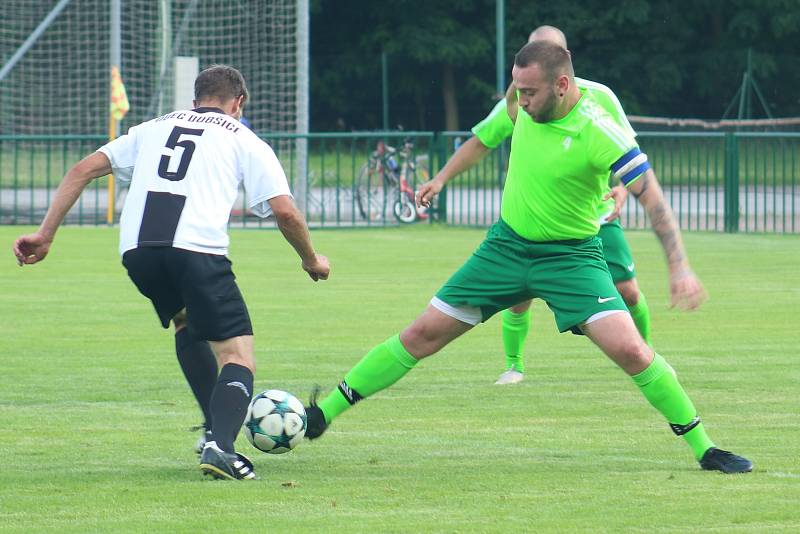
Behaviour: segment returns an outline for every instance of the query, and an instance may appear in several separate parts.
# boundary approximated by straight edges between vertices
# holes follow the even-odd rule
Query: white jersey
[[[236,120],[216,108],[198,108],[194,110],[176,111],[131,128],[130,132],[98,149],[109,158],[115,174],[123,180],[129,177],[131,182],[120,219],[120,254],[137,247],[152,246],[167,246],[205,253],[226,255],[229,242],[227,227],[232,207],[237,197],[240,183],[244,185],[250,209],[258,216],[267,218],[272,212],[267,200],[282,195],[291,195],[284,171],[270,146]]]

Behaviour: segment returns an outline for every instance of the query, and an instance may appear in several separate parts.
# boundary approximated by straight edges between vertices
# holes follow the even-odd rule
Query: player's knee
[[[219,362],[219,366],[223,367],[228,364],[236,364],[248,368],[254,375],[256,371],[255,359],[250,355],[234,352],[230,352],[226,353],[224,352],[217,355]]]
[[[640,372],[648,366],[652,359],[653,354],[651,348],[641,339],[637,336],[633,336],[621,342],[617,350],[617,360],[626,372],[633,374]]]
[[[177,313],[172,319],[176,332],[186,327],[187,320],[186,315],[185,309]]]
[[[419,322],[415,322],[403,331],[400,336],[401,341],[403,345],[410,354],[416,358],[423,358],[432,355],[442,348],[444,342],[440,333],[429,325]]]
[[[402,332],[400,338],[403,345],[409,353],[416,357],[423,357],[428,355],[428,347],[431,342],[430,332],[424,326],[415,322]]]
[[[252,336],[240,336],[223,341],[211,343],[220,367],[229,364],[234,364],[249,368],[254,374],[256,368],[252,345]]]
[[[639,300],[639,289],[635,279],[630,279],[616,284],[617,289],[628,307],[635,306]]]

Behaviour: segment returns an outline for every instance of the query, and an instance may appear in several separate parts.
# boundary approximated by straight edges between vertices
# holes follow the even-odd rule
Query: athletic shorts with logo
[[[624,236],[623,229],[618,220],[600,225],[598,236],[602,240],[603,254],[614,283],[618,283],[632,279],[636,277],[632,253]]]
[[[501,219],[490,228],[485,239],[469,259],[444,285],[435,296],[453,307],[469,306],[479,308],[484,322],[496,313],[528,299],[537,298],[543,299],[554,313],[559,331],[564,332],[568,330],[580,335],[580,325],[597,313],[614,310],[628,310],[616,289],[603,255],[602,241],[596,236],[580,240],[533,242],[520,237]]]
[[[126,251],[121,259],[131,279],[142,294],[151,300],[163,327],[168,329],[171,319],[185,307],[188,326],[198,338],[213,341],[220,341],[242,335],[252,335],[252,327],[248,311],[231,269],[231,262],[226,256],[195,252],[177,248],[164,246],[160,247],[141,247]]]

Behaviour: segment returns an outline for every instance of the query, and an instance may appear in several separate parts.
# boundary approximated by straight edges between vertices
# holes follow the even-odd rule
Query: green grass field
[[[47,262],[17,269],[9,249],[21,227],[0,227],[0,238],[7,255],[2,267],[0,418],[0,531],[5,532],[641,532],[800,532],[800,382],[797,317],[800,301],[800,238],[793,236],[690,234],[685,236],[692,260],[712,296],[702,310],[691,314],[668,310],[665,271],[659,247],[650,233],[629,232],[641,285],[652,307],[655,346],[675,367],[718,445],[749,457],[757,467],[751,475],[728,476],[701,471],[688,451],[626,377],[583,338],[556,333],[551,313],[537,302],[527,348],[527,380],[518,386],[493,386],[503,364],[497,317],[424,362],[399,383],[341,416],[323,438],[277,458],[257,452],[240,435],[239,448],[254,459],[260,482],[230,483],[202,479],[192,449],[197,436],[186,430],[201,419],[174,355],[172,333],[161,330],[149,304],[127,279],[116,253],[117,230],[105,228],[63,228]],[[231,257],[256,328],[257,360],[256,390],[281,387],[304,398],[315,382],[330,389],[367,350],[408,324],[426,305],[431,295],[483,238],[480,230],[419,226],[384,230],[322,231],[313,235],[318,249],[329,256],[334,270],[328,283],[311,283],[278,232],[233,230]]]

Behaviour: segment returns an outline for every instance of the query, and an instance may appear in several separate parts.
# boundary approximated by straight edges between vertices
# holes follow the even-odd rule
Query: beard
[[[555,92],[553,91],[537,112],[531,115],[533,120],[538,123],[545,123],[553,120],[558,103]]]

